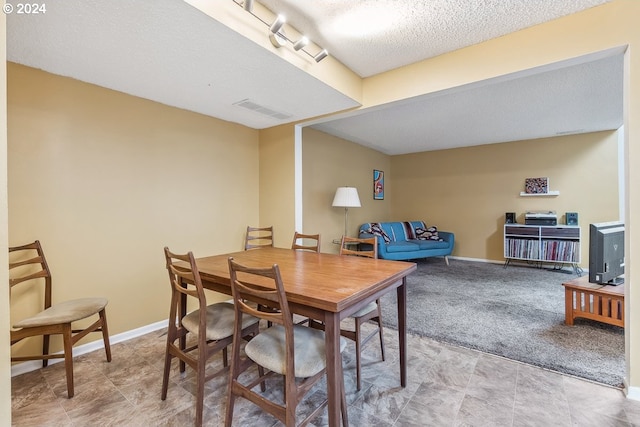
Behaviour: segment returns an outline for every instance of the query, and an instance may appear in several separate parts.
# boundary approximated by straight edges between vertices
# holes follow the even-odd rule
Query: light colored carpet
[[[514,263],[506,268],[501,264],[456,260],[452,259],[448,268],[441,257],[416,261],[419,269],[408,277],[407,327],[410,332],[439,341],[479,350],[511,359],[621,388],[625,370],[624,343],[624,329],[588,320],[576,319],[574,326],[564,325],[564,288],[561,283],[576,277],[570,267],[557,271]],[[392,292],[382,298],[383,323],[397,329],[396,293]]]

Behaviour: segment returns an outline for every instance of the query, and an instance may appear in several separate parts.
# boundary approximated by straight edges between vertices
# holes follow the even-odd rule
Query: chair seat
[[[294,350],[295,378],[309,378],[326,368],[325,335],[323,331],[299,325],[293,325],[295,346]],[[246,344],[245,351],[246,355],[256,363],[272,371],[282,375],[286,375],[285,330],[283,326],[277,325],[262,332]],[[346,346],[346,342],[341,336],[340,341],[340,353]]]
[[[47,309],[31,317],[22,320],[13,325],[14,328],[26,328],[68,323],[84,319],[99,312],[105,308],[108,302],[106,298],[97,297],[95,298],[85,298],[67,301],[54,305]]]
[[[376,301],[372,301],[364,307],[353,314],[349,317],[356,318],[361,317],[370,312],[374,310],[377,310],[377,305]]]
[[[235,312],[233,304],[228,302],[221,302],[213,304],[207,306],[207,313],[206,336],[207,340],[220,340],[232,336],[234,332]],[[199,326],[199,310],[195,310],[187,315],[182,320],[182,324],[188,331],[197,335]],[[242,329],[243,329],[256,323],[260,320],[252,316],[244,315],[243,318]]]

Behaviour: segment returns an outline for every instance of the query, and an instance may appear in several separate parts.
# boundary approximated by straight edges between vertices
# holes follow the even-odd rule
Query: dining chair
[[[30,297],[36,297],[44,300],[43,310],[34,315],[14,323],[10,334],[11,346],[25,338],[43,336],[42,354],[38,355],[10,357],[12,361],[42,360],[43,369],[48,365],[48,360],[56,358],[64,358],[67,387],[67,394],[70,399],[74,395],[73,354],[72,348],[80,339],[93,332],[101,332],[108,363],[112,361],[105,307],[108,303],[107,298],[97,297],[92,297],[69,300],[52,305],[52,277],[40,242],[37,240],[33,243],[9,248],[10,294],[16,285],[25,282],[33,284],[39,283],[45,287],[41,292],[25,292]],[[62,335],[63,353],[48,354],[51,335]],[[99,316],[97,320],[87,326],[80,328],[75,322],[88,318],[95,315]]]
[[[320,253],[320,234],[308,234],[298,233],[297,230],[294,234],[291,249],[296,250],[305,250]]]
[[[207,305],[205,293],[193,253],[175,254],[165,247],[164,251],[171,289],[171,298],[161,398],[164,402],[167,398],[169,378],[172,358],[180,359],[180,371],[184,372],[185,364],[194,369],[196,376],[196,426],[202,426],[203,416],[204,383],[228,371],[227,348],[233,341],[235,315],[233,305],[229,302],[221,302]],[[249,339],[258,333],[259,322],[257,318],[250,316],[245,316],[237,332],[240,339]],[[206,365],[209,358],[222,351],[223,367],[207,375]],[[185,315],[182,307],[186,307],[185,300],[191,298],[197,308]]]
[[[278,265],[267,267],[246,267],[229,257],[229,266],[231,287],[236,316],[235,320],[236,330],[232,347],[231,372],[229,379],[225,426],[230,427],[232,423],[236,397],[244,397],[288,426],[294,426],[296,422],[296,408],[312,387],[326,376],[326,359],[324,331],[294,324]],[[272,322],[274,326],[264,329],[243,347],[246,357],[241,357],[241,342],[238,338],[241,322],[247,315],[256,317]],[[274,392],[264,393],[266,389],[265,382],[270,377],[282,377],[284,382],[284,396],[280,398]],[[305,425],[320,413],[327,405],[328,399],[324,399],[300,424]],[[341,412],[343,425],[348,425],[344,387],[342,380],[340,385],[341,401]],[[269,301],[269,305],[278,310],[273,312],[260,311],[254,307],[256,301]],[[266,369],[252,375],[247,372],[254,365]],[[340,353],[346,346],[345,340],[340,337]],[[259,384],[261,393],[254,390]]]
[[[248,226],[246,231],[245,240],[245,250],[267,247],[273,247],[273,226],[265,227],[254,227]]]
[[[383,336],[382,315],[380,303],[380,298],[368,304],[364,307],[350,316],[355,322],[355,326],[354,330],[341,329],[341,335],[355,342],[356,350],[356,361],[357,391],[361,390],[361,348],[377,334],[379,335],[382,358],[383,362],[385,359],[385,349]],[[371,238],[354,238],[343,236],[341,240],[340,255],[353,256],[358,256],[370,258],[377,258],[377,244],[375,236]],[[376,328],[372,330],[369,334],[363,337],[362,326],[367,322],[372,322],[376,324]]]

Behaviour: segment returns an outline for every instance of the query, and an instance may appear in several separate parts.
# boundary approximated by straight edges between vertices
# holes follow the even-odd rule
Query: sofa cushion
[[[417,251],[420,250],[419,244],[405,241],[399,241],[395,242],[391,242],[386,245],[386,250],[388,253],[407,252]]]
[[[405,240],[413,240],[417,239],[416,230],[423,229],[427,228],[423,221],[408,221],[406,222],[402,222],[402,224],[404,231]]]
[[[444,249],[449,247],[450,243],[441,239],[439,240],[414,240],[410,242],[419,246],[420,250],[439,249]]]
[[[405,240],[409,241],[410,240],[415,240],[416,236],[414,228],[411,222],[405,221],[406,222],[402,222],[402,224]]]
[[[438,234],[437,227],[432,226],[425,228],[417,227],[415,231],[417,241],[418,240],[431,240],[442,241]]]

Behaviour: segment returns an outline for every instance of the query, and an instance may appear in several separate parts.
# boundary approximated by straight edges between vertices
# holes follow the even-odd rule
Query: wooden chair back
[[[234,304],[240,316],[244,313],[285,327],[285,330],[293,328],[293,322],[287,299],[281,279],[279,267],[275,264],[271,267],[265,268],[251,268],[237,263],[233,258],[229,258],[229,266],[231,286]],[[255,304],[268,306],[274,310],[264,311],[259,309]],[[260,282],[260,286],[248,282],[247,277],[252,277],[252,282]],[[240,319],[236,318],[236,326]],[[244,275],[245,280],[241,280]]]
[[[340,255],[351,255],[372,258],[378,258],[378,250],[376,237],[366,238],[355,238],[344,236],[341,238]],[[355,245],[358,249],[352,249]]]
[[[200,315],[199,332],[206,332],[206,296],[204,291],[196,262],[192,252],[185,254],[179,254],[171,252],[167,246],[164,250],[167,272],[168,272],[171,289],[171,302],[170,307],[169,322],[178,325],[181,318],[187,313],[181,313],[181,295],[186,296],[188,302],[188,298],[193,298],[192,302],[197,304],[198,309],[200,309]]]
[[[11,346],[26,338],[43,336],[42,354],[19,356],[12,356],[11,361],[15,362],[19,361],[42,360],[43,368],[48,366],[48,360],[58,358],[64,358],[65,370],[67,384],[67,394],[69,398],[74,397],[73,347],[78,341],[93,332],[101,332],[103,340],[107,361],[111,362],[111,353],[105,307],[109,301],[105,298],[99,297],[81,298],[62,302],[57,304],[52,304],[52,276],[40,242],[36,239],[33,243],[9,248],[9,268],[10,276],[9,280],[10,294],[14,287],[23,283],[29,283],[34,286],[43,286],[43,307],[37,314],[14,323],[14,328],[10,332],[10,340]],[[49,354],[50,335],[58,335],[62,337],[63,349],[61,353]],[[74,323],[95,315],[99,318],[83,328]],[[24,292],[29,296],[41,294],[37,292]]]
[[[260,248],[265,247],[273,247],[273,226],[265,227],[254,227],[248,226],[245,237],[245,250]]]
[[[320,252],[320,234],[306,234],[295,232],[293,238],[291,249],[296,250],[303,250],[312,251],[318,253]]]
[[[9,268],[10,276],[9,283],[10,289],[21,283],[33,280],[32,285],[37,286],[44,286],[44,301],[43,310],[51,307],[52,302],[51,298],[52,292],[52,277],[40,243],[37,239],[34,243],[9,248],[9,253],[20,253],[25,254],[17,257],[15,261],[9,263]],[[44,278],[43,282],[34,279]]]

